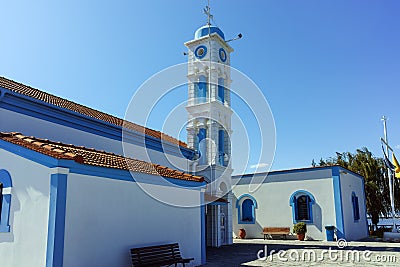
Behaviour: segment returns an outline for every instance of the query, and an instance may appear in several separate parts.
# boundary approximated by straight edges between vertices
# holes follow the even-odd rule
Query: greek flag
[[[384,159],[383,159],[386,166],[391,172],[394,172],[396,168],[396,166],[391,163],[386,154],[384,150],[383,145],[382,146],[383,153],[384,155]]]

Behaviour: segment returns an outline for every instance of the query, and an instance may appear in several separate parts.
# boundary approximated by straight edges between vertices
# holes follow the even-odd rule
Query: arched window
[[[200,75],[202,76],[199,76],[199,80],[196,84],[195,82],[195,91],[196,103],[204,103],[206,102],[207,94],[207,80],[205,76],[204,75]]]
[[[11,177],[7,171],[5,170],[0,170],[0,232],[10,232],[9,220],[11,201],[11,190],[12,184]]]
[[[315,202],[315,200],[312,194],[308,192],[303,190],[300,190],[293,193],[290,198],[290,206],[292,206],[293,222],[296,223],[301,221],[306,222],[312,223],[313,221],[312,211],[312,207]]]
[[[236,207],[238,211],[238,223],[241,224],[254,224],[255,222],[255,210],[257,207],[257,203],[255,199],[251,196],[247,194],[246,194],[239,197],[236,204]]]
[[[358,198],[355,193],[356,192],[352,192],[352,201],[353,213],[354,221],[358,221],[360,219],[359,204]]]
[[[223,104],[224,102],[224,97],[225,91],[224,84],[224,80],[223,78],[219,78],[218,81],[218,100],[222,102]]]
[[[242,206],[242,216],[241,220],[244,221],[254,221],[253,214],[253,208],[254,204],[252,200],[251,199],[247,199],[243,201]]]

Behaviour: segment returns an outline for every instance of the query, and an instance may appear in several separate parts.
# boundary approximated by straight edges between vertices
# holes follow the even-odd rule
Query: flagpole
[[[388,168],[387,174],[388,173],[389,192],[390,198],[391,207],[392,219],[393,223],[392,232],[397,232],[395,221],[395,211],[394,204],[393,189],[393,185],[391,172]],[[383,116],[382,119],[384,127],[384,135],[386,147],[386,153],[389,158],[389,148],[387,134],[387,123],[386,125],[387,120],[386,116]]]

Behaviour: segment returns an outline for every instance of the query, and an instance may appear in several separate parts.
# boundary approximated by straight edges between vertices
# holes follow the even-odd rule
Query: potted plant
[[[245,229],[241,228],[240,230],[239,228],[239,236],[242,240],[243,239],[246,237],[246,233]]]
[[[304,241],[305,235],[306,231],[307,233],[307,228],[305,223],[304,222],[300,222],[296,224],[295,224],[293,228],[294,233],[298,234],[297,235],[298,240],[303,241]]]

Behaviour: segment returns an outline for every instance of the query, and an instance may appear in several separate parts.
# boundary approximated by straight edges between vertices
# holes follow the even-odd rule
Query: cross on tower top
[[[213,19],[213,15],[210,12],[210,0],[208,0],[208,4],[207,5],[203,10],[204,14],[207,15],[207,25],[211,25],[211,20]]]

